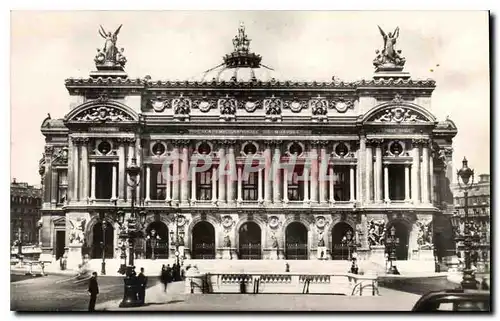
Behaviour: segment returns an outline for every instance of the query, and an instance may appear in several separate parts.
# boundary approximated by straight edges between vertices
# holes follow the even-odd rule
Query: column
[[[269,143],[267,142],[264,153],[265,162],[264,177],[265,187],[264,191],[265,195],[264,202],[266,203],[270,203],[271,201],[272,194],[270,193],[272,192],[271,187],[271,152]]]
[[[284,203],[288,203],[289,202],[288,195],[288,173],[288,168],[283,168],[283,201]]]
[[[82,177],[80,179],[82,188],[82,192],[81,199],[84,200],[88,200],[89,196],[88,181],[89,183],[88,166],[89,166],[88,159],[88,145],[89,139],[85,138],[81,147],[81,173]]]
[[[369,204],[373,199],[374,184],[373,183],[373,150],[371,145],[367,145],[366,148],[366,190],[365,188],[366,194],[366,200]],[[368,143],[366,144],[370,143],[372,142],[366,142]]]
[[[92,163],[91,166],[91,192],[90,196],[91,200],[95,200],[96,179],[96,168],[94,163]]]
[[[239,166],[237,168],[237,202],[240,203],[243,201],[242,194],[242,168],[243,167]],[[258,181],[260,184],[260,179]],[[260,172],[259,175],[260,177]]]
[[[217,169],[214,165],[212,168],[212,203],[214,203],[214,205],[217,201]]]
[[[311,203],[317,203],[318,201],[318,156],[317,147],[319,142],[312,142],[311,145],[310,157],[311,161],[311,193],[310,197]]]
[[[146,164],[146,172],[145,193],[146,193],[145,197],[145,201],[148,202],[150,201],[150,197],[151,177],[151,166],[150,164]]]
[[[188,142],[183,142],[182,148],[181,161],[181,174],[180,178],[181,188],[180,193],[181,191],[181,204],[187,204],[188,202],[188,192],[189,170],[188,147]]]
[[[412,153],[413,155],[412,170],[411,175],[412,173],[411,184],[411,193],[412,199],[414,203],[418,203],[420,199],[420,146],[419,141],[413,141],[413,149]]]
[[[333,165],[329,167],[329,199],[330,203],[334,203],[335,202],[334,195],[334,179],[333,175],[334,171],[333,169]]]
[[[127,159],[126,163],[127,165],[125,166],[130,166],[132,162],[132,158],[134,157],[134,149],[132,144],[134,140],[135,139],[129,138],[125,138],[123,142],[127,144],[127,154],[126,159]],[[127,173],[126,181],[127,181],[126,187],[127,189],[127,198],[130,202],[132,200],[133,190],[134,187],[130,186],[128,182],[132,183],[131,179],[130,181],[130,177]],[[138,190],[139,186],[137,186],[136,195],[136,202],[138,197],[140,198],[140,194]],[[141,164],[137,163],[138,167],[139,166]]]
[[[366,172],[365,173],[366,169],[364,165],[366,162],[365,157],[366,159],[366,138],[363,133],[360,134],[359,149],[357,156],[357,169],[356,167],[357,175],[357,192],[356,199],[362,202],[366,200],[365,193],[364,185]]]
[[[410,168],[409,164],[405,164],[405,202],[408,202],[410,199]]]
[[[56,204],[58,203],[58,180],[57,182],[58,175],[57,170],[54,168],[52,168],[51,175],[51,203]]]
[[[196,203],[197,198],[196,187],[196,168],[194,165],[191,171],[191,201],[193,204]]]
[[[130,139],[130,143],[132,147],[133,157],[135,157],[138,166],[141,167],[143,163],[142,158],[142,152],[141,139],[139,138],[135,138],[135,137]],[[142,193],[141,188],[142,188],[142,184],[137,185],[136,194],[136,202],[139,203],[141,202],[141,197]],[[140,175],[144,175],[144,171],[141,171]]]
[[[354,202],[355,200],[355,168],[352,164],[350,167],[350,202]]]
[[[259,168],[258,173],[258,202],[261,203],[263,202],[263,189],[262,191],[263,183],[263,169],[261,168]]]
[[[234,204],[235,200],[234,189],[234,174],[236,169],[235,165],[234,144],[236,143],[231,141],[228,147],[228,153],[227,157],[228,167],[229,172],[226,177],[227,181],[227,202],[230,204]]]
[[[116,164],[113,164],[112,167],[112,191],[111,200],[115,200],[116,199],[117,185],[117,168]]]
[[[118,185],[119,190],[118,191],[118,197],[121,201],[125,199],[125,194],[126,186],[125,177],[126,173],[125,170],[126,166],[125,157],[125,152],[124,141],[122,140],[118,140],[119,147],[118,148]]]
[[[309,169],[308,164],[305,164],[303,170],[303,175],[304,185],[303,183],[304,189],[304,203],[308,203],[307,204],[310,202],[309,197]]]
[[[280,142],[275,142],[274,148],[273,165],[273,171],[272,171],[274,176],[273,179],[273,202],[277,204],[281,203],[281,187],[280,189],[281,181],[281,174],[280,161],[281,157]]]
[[[225,176],[225,168],[226,162],[225,151],[225,147],[224,143],[221,142],[219,148],[219,166],[218,171],[219,193],[218,197],[219,196],[218,200],[219,204],[222,204],[226,202],[226,197]]]
[[[326,203],[326,182],[325,177],[327,173],[328,169],[328,158],[326,154],[326,142],[322,142],[321,146],[320,153],[321,162],[319,174],[319,199],[320,203]]]
[[[434,197],[434,169],[433,158],[433,154],[434,153],[430,152],[429,161],[429,185],[430,189],[429,196],[430,203],[432,204],[435,202]]]
[[[383,175],[382,166],[383,168],[382,161],[382,140],[377,140],[376,142],[375,157],[375,162],[376,166],[375,171],[375,186],[376,190],[375,195],[375,199],[377,202],[381,202],[382,200],[383,178],[382,175]]]
[[[422,187],[421,195],[421,199],[423,203],[429,203],[429,149],[429,145],[428,141],[425,141],[422,147],[422,178],[421,189]]]
[[[171,178],[172,173],[171,168],[169,163],[166,167],[166,199],[165,199],[167,203],[171,201],[172,197],[171,196],[171,188],[172,176]]]
[[[175,205],[179,202],[179,184],[180,176],[179,178],[180,173],[179,169],[179,159],[180,155],[179,150],[179,146],[178,142],[175,141],[172,153],[173,153],[172,166],[172,200]]]
[[[74,138],[73,141],[73,183],[73,200],[78,202],[79,198],[79,187],[78,189],[79,181],[79,151],[78,153],[79,146],[79,142],[78,138]]]
[[[389,172],[388,165],[385,165],[384,168],[384,201],[386,202],[390,202],[389,193]]]

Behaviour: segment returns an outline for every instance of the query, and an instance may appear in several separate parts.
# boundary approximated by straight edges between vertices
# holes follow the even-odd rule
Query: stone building
[[[471,223],[471,228],[472,234],[478,236],[478,242],[475,243],[475,249],[472,254],[472,258],[479,271],[489,271],[491,257],[490,230],[490,174],[481,174],[478,181],[474,182],[472,187],[468,192],[468,216]],[[463,219],[465,216],[465,200],[463,191],[459,188],[458,184],[453,184],[454,200],[454,207],[457,214]],[[459,243],[458,252],[460,257],[464,259],[463,248]]]
[[[32,186],[24,182],[17,182],[16,179],[12,179],[10,191],[11,191],[11,213],[10,217],[11,227],[10,237],[12,245],[17,245],[20,240],[22,245],[38,245],[38,222],[40,219],[40,211],[42,203],[42,188]]]
[[[96,69],[85,79],[67,79],[65,84],[69,94],[68,113],[61,119],[46,119],[40,128],[47,141],[41,164],[44,186],[42,243],[44,256],[57,260],[65,251],[74,263],[84,252],[97,259],[103,255],[119,260],[121,243],[116,213],[119,209],[129,213],[134,190],[125,169],[134,162],[141,168],[135,202],[145,216],[142,237],[134,242],[135,256],[141,258],[172,259],[179,245],[186,259],[251,259],[346,260],[353,250],[367,259],[383,253],[385,238],[393,225],[399,242],[396,250],[397,260],[421,260],[423,251],[432,249],[433,217],[445,217],[447,205],[453,203],[449,183],[452,178],[452,139],[458,131],[452,120],[438,121],[432,113],[431,96],[436,84],[433,80],[414,80],[403,69],[406,60],[393,47],[376,52],[374,78],[360,81],[298,82],[274,79],[272,70],[261,63],[263,58],[249,49],[250,42],[242,25],[233,40],[234,51],[224,56],[221,66],[207,72],[197,81],[162,81],[146,78],[129,78],[124,69],[126,59],[114,44],[96,55]]]

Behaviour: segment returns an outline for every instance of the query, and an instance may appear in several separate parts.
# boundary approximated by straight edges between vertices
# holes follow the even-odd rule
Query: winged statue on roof
[[[384,43],[382,51],[376,50],[377,56],[373,62],[376,67],[381,65],[390,64],[401,67],[404,66],[405,58],[401,56],[401,50],[396,50],[395,47],[397,40],[399,36],[399,26],[393,32],[385,33],[383,29],[379,25],[378,28],[382,36]]]

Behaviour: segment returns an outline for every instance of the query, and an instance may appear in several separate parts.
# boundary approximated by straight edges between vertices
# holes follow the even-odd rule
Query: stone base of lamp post
[[[478,289],[478,285],[476,280],[473,274],[473,270],[471,269],[464,269],[463,272],[463,278],[461,284],[462,289]]]
[[[126,271],[126,276],[124,279],[124,296],[122,300],[119,305],[120,308],[131,307],[137,307],[142,305],[141,301],[138,298],[139,285],[136,281],[135,270],[135,266],[127,266]]]

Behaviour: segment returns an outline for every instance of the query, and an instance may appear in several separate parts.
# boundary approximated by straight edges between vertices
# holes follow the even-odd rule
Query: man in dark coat
[[[145,301],[145,293],[148,279],[144,274],[144,268],[141,267],[139,275],[137,277],[137,281],[139,286],[138,293],[138,298],[142,305]]]
[[[97,279],[97,273],[93,272],[91,277],[89,281],[88,293],[89,293],[90,298],[88,310],[91,311],[95,311],[95,309],[96,299],[99,292],[99,289]]]

